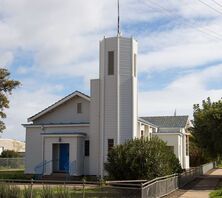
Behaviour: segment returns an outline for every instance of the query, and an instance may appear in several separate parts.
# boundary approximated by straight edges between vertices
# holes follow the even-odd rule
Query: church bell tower
[[[102,167],[104,163],[109,149],[114,145],[124,143],[126,140],[135,138],[137,131],[137,59],[137,42],[133,38],[129,38],[123,37],[118,34],[116,37],[104,38],[100,43],[100,76],[99,78],[100,84],[100,139],[103,152],[101,162]]]

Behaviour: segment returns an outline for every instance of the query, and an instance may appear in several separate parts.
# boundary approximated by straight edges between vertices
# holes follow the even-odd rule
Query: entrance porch
[[[70,134],[62,133],[44,133],[43,135],[42,133],[43,141],[43,152],[42,175],[62,174],[62,173],[66,174],[70,176],[80,176],[84,174],[84,144],[85,136],[87,135],[80,133],[68,133]]]

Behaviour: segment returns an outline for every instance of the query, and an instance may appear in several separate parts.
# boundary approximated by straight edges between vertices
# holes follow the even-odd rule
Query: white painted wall
[[[134,60],[134,54],[137,54],[137,42],[130,38],[126,38],[119,36],[115,37],[105,38],[100,42],[100,94],[100,143],[102,150],[100,162],[100,175],[103,175],[103,164],[106,160],[108,148],[108,139],[114,139],[114,144],[124,143],[126,140],[131,139],[137,136],[137,78],[134,74],[133,64]],[[108,75],[108,51],[114,51],[114,75]]]
[[[120,37],[119,40],[119,66],[118,64],[119,70],[119,87],[117,88],[119,93],[119,135],[119,143],[123,143],[127,140],[136,137],[137,123],[137,118],[138,120],[137,113],[137,78],[134,74],[134,55],[135,53],[137,57],[137,43],[131,38],[126,38]]]
[[[100,80],[98,79],[94,80],[91,80],[91,90],[90,115],[90,131],[89,135],[90,145],[90,154],[88,158],[88,163],[89,161],[88,167],[90,168],[86,169],[85,170],[85,174],[94,175],[99,175],[100,157],[98,156],[102,155],[102,151],[103,151],[102,147],[100,147],[100,132],[99,134],[100,126],[100,110],[100,94],[99,90],[100,90],[99,86],[100,84]]]
[[[48,137],[50,136],[43,137],[44,139],[44,160],[46,160],[48,162],[52,161],[52,152],[53,144],[58,143],[68,143],[69,145],[69,160],[72,164],[70,165],[75,167],[69,167],[73,170],[70,173],[70,175],[73,175],[78,176],[83,175],[83,171],[84,167],[83,165],[84,161],[83,144],[84,138],[80,137],[73,137],[71,136],[61,137],[62,142],[59,142],[59,137],[61,136]],[[52,174],[52,163],[48,163],[45,167],[45,175],[49,175]]]
[[[40,127],[38,128],[26,128],[26,143],[25,162],[25,173],[28,174],[34,174],[35,172],[35,167],[42,162],[43,156],[42,136],[40,134],[43,132]]]
[[[173,134],[172,132],[172,134],[166,133],[167,134],[161,133],[154,133],[152,134],[157,136],[162,140],[167,143],[168,146],[173,146],[174,148],[174,153],[179,160],[181,164],[181,165],[183,169],[183,161],[181,153],[181,142],[182,138],[181,135],[177,134]]]
[[[89,101],[78,96],[75,96],[75,97],[62,104],[51,111],[34,120],[33,124],[39,124],[58,123],[64,123],[89,122],[89,109],[90,103]],[[82,103],[82,113],[77,113],[77,103]]]
[[[84,133],[86,134],[86,138],[88,138],[89,134],[89,126],[81,126],[83,127],[77,126],[79,127],[71,126],[67,127],[63,126],[58,127],[52,126],[54,127],[40,127],[42,126],[37,127],[33,126],[34,127],[27,127],[26,130],[26,143],[25,164],[25,173],[30,174],[34,174],[35,172],[35,167],[41,163],[45,160],[49,161],[50,160],[52,159],[52,152],[51,154],[52,148],[52,143],[54,143],[58,142],[58,135],[54,140],[50,135],[51,139],[47,138],[40,134],[43,133],[69,133],[71,132]],[[83,158],[83,160],[78,161],[77,165],[78,171],[74,174],[83,174],[84,160],[84,144],[83,139],[82,137],[82,142],[78,143],[76,142],[75,138],[69,137],[70,138],[66,137],[63,141],[70,143],[70,147],[73,151],[78,152]],[[72,160],[77,159],[77,154],[71,154],[69,155],[73,155]],[[51,168],[47,169],[47,174],[51,173]],[[63,139],[62,135],[59,136]],[[44,141],[48,141],[45,144]],[[78,156],[80,160],[81,157]],[[42,149],[45,148],[45,150]]]

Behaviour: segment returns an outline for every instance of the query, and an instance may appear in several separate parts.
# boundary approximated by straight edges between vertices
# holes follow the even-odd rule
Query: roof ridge
[[[28,118],[28,122],[31,121],[32,121],[48,112],[52,110],[51,109],[55,108],[60,105],[64,102],[67,101],[77,94],[83,95],[81,96],[88,98],[86,99],[90,100],[90,97],[87,95],[77,90],[73,92],[58,100],[51,105],[50,105],[37,113],[34,115]]]
[[[189,115],[179,115],[173,116],[175,115],[170,116],[169,115],[165,116],[142,116],[139,118],[152,117],[189,117]]]

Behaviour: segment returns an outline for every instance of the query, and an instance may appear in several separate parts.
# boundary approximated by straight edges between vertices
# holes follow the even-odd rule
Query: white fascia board
[[[83,94],[77,91],[76,91],[72,94],[71,94],[56,102],[52,105],[41,111],[35,115],[29,118],[28,117],[28,122],[34,121],[36,119],[50,111],[55,108],[59,106],[67,101],[72,98],[76,96],[82,97],[83,98],[90,102],[90,98]]]
[[[54,125],[46,124],[41,124],[43,125],[39,124],[37,125],[29,124],[22,124],[22,126],[24,126],[26,128],[35,128],[48,127],[46,128],[55,127],[88,127],[91,125],[89,124],[52,124]]]
[[[183,133],[177,133],[163,132],[156,132],[151,134],[156,134],[159,135],[157,134],[164,135],[183,135]]]
[[[87,137],[85,135],[81,134],[46,134],[48,135],[41,134],[42,136],[47,137]]]

